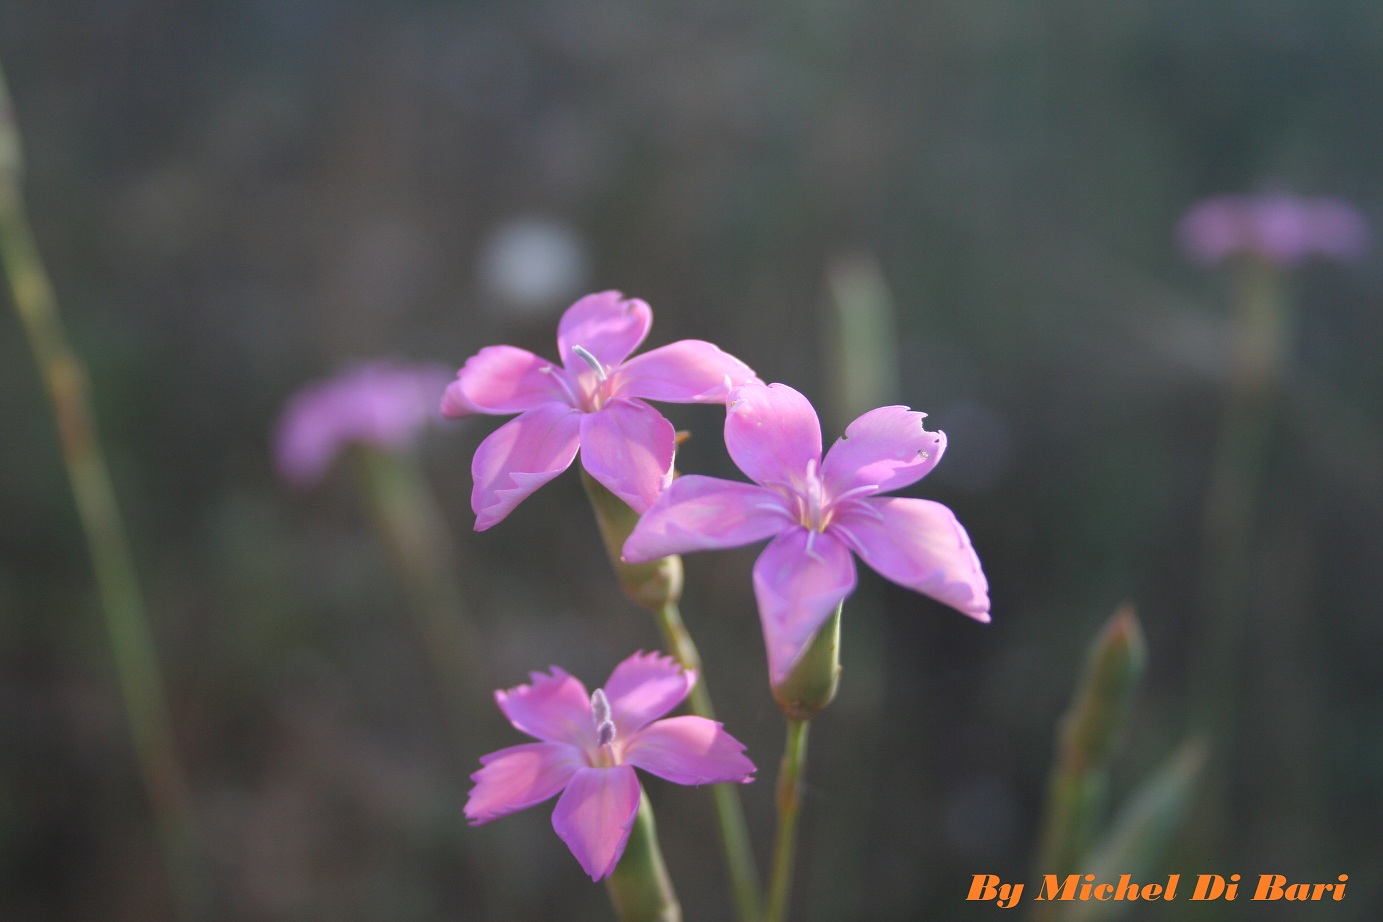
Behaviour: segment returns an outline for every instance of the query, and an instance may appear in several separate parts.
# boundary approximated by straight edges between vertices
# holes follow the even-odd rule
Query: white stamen
[[[810,557],[819,562],[824,562],[824,558],[815,551],[814,546],[814,538],[820,533],[810,527],[807,531],[807,537],[805,553]]]
[[[580,345],[574,345],[571,350],[587,363],[595,372],[599,380],[603,382],[607,380],[607,375],[603,366],[595,356]]]
[[[877,521],[883,521],[884,517],[882,512],[876,508],[873,504],[860,500],[854,500],[849,503],[849,512],[863,514]]]
[[[611,708],[603,689],[598,688],[592,693],[591,700],[592,710],[597,732],[597,744],[602,747],[610,745],[615,737],[616,729],[611,717]]]
[[[755,504],[753,508],[782,516],[794,522],[798,519],[792,512],[780,505],[775,503],[766,502]]]
[[[553,378],[559,385],[566,395],[572,406],[579,408],[581,407],[581,402],[577,394],[574,393],[567,379],[567,376],[551,365],[546,365],[539,369],[540,373],[546,374]]]
[[[840,494],[833,499],[833,505],[837,505],[854,499],[858,497],[870,495],[879,491],[880,486],[876,484],[866,484],[851,489]]]
[[[591,699],[592,708],[594,719],[597,724],[610,720],[611,712],[607,697],[601,688],[597,688],[592,694]]]
[[[857,550],[863,545],[855,534],[850,530],[837,522],[832,525],[832,531],[842,537],[847,545]]]

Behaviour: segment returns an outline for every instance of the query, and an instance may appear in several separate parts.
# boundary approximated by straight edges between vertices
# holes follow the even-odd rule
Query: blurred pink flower
[[[647,303],[610,291],[584,296],[564,312],[557,331],[561,366],[514,346],[491,346],[470,357],[446,390],[441,411],[452,418],[475,414],[520,414],[483,440],[474,457],[472,503],[478,531],[496,525],[530,494],[568,468],[580,449],[584,469],[637,512],[643,512],[671,480],[675,443],[674,427],[645,400],[687,403],[723,403],[732,387],[754,379],[752,369],[712,344],[697,340],[681,340],[625,361],[647,336],[653,318]]]
[[[1313,198],[1277,193],[1262,196],[1219,196],[1204,200],[1191,208],[1180,222],[1179,237],[1183,248],[1190,258],[1203,263],[1216,263],[1234,255],[1252,255],[1281,266],[1293,266],[1314,255],[1340,261],[1360,259],[1368,247],[1369,228],[1359,210],[1345,201],[1332,198]]]
[[[336,376],[304,387],[288,401],[277,425],[274,450],[279,473],[286,481],[303,487],[320,480],[337,454],[348,444],[363,444],[398,451],[413,444],[427,424],[441,420],[436,409],[437,395],[444,390],[450,373],[442,366],[381,361],[355,366]]]
[[[531,673],[532,683],[495,693],[499,707],[515,728],[541,741],[506,748],[482,757],[464,813],[475,826],[541,803],[562,791],[552,817],[554,829],[594,881],[611,874],[623,853],[639,807],[641,793],[635,767],[681,785],[749,781],[756,767],[743,754],[744,746],[724,731],[720,723],[693,715],[658,719],[685,700],[696,680],[695,673],[682,670],[671,658],[638,652],[616,666],[604,687],[588,694],[584,684],[555,666],[549,674]]]
[[[771,682],[779,685],[817,631],[856,586],[856,570],[851,551],[888,579],[941,601],[980,621],[989,621],[988,585],[967,534],[948,507],[928,500],[873,495],[914,484],[934,467],[945,449],[945,434],[923,429],[923,414],[898,405],[874,409],[851,423],[823,460],[820,424],[812,405],[787,385],[752,383],[731,392],[724,435],[730,456],[754,484],[693,475],[679,476],[642,517],[624,546],[624,559],[636,563],[694,550],[734,547],[773,536],[754,566],[753,580],[767,649]]]

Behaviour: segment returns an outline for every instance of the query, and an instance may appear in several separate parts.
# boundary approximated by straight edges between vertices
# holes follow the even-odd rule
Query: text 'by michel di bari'
[[[1335,882],[1323,883],[1294,883],[1282,874],[1259,874],[1250,891],[1237,872],[1226,876],[1201,873],[1183,889],[1181,874],[1171,874],[1164,880],[1145,883],[1134,882],[1131,874],[1124,874],[1114,881],[1098,881],[1094,874],[1044,875],[1032,899],[1036,901],[1104,901],[1119,900],[1174,901],[1184,892],[1190,901],[1235,901],[1241,898],[1241,883],[1245,884],[1243,892],[1252,901],[1299,901],[1344,900],[1348,875],[1340,874]],[[1018,904],[1025,890],[1025,883],[1005,883],[997,874],[974,874],[966,900],[992,902],[1001,908],[1010,908]]]

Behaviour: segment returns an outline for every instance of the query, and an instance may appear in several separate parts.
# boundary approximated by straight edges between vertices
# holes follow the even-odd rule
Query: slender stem
[[[1273,434],[1279,379],[1286,365],[1293,315],[1282,269],[1260,260],[1248,259],[1236,265],[1233,358],[1221,424],[1209,474],[1201,528],[1201,574],[1198,589],[1198,632],[1189,669],[1190,713],[1194,729],[1215,742],[1202,785],[1204,806],[1195,825],[1199,845],[1205,855],[1222,855],[1232,821],[1233,794],[1227,774],[1235,756],[1244,664],[1244,642],[1253,608],[1254,533],[1259,495]]]
[[[1201,628],[1203,633],[1192,668],[1196,712],[1202,728],[1215,732],[1233,724],[1243,660],[1242,647],[1251,606],[1253,550],[1252,541],[1258,493],[1271,440],[1277,381],[1283,367],[1292,318],[1281,269],[1260,261],[1249,261],[1238,267],[1233,365],[1223,416],[1208,483],[1202,526]]]
[[[708,719],[716,719],[702,671],[702,664],[699,652],[684,624],[677,603],[669,601],[653,613],[664,642],[669,651],[684,669],[697,671],[698,679],[690,695],[693,713]]]
[[[623,560],[622,548],[639,519],[637,513],[582,469],[581,474],[583,485],[590,500],[609,559],[623,590],[629,598],[654,615],[666,648],[686,670],[697,670],[698,678],[689,696],[693,714],[708,719],[716,719],[698,651],[682,620],[677,604],[682,588],[682,564],[680,556],[672,556],[641,564],[631,564]],[[716,784],[711,787],[734,900],[741,922],[759,922],[761,902],[760,882],[750,846],[747,827],[737,785]]]
[[[365,447],[361,452],[367,489],[376,524],[404,581],[421,647],[426,655],[441,714],[453,743],[459,750],[475,727],[474,709],[467,704],[483,697],[481,690],[486,687],[480,649],[452,568],[455,547],[415,455]]]
[[[55,295],[32,234],[21,192],[21,144],[4,78],[0,74],[0,253],[12,296],[52,406],[65,463],[90,554],[132,742],[152,809],[179,915],[184,918],[200,917],[206,910],[207,889],[197,845],[188,787],[175,745],[161,671],[119,509],[90,408],[85,368],[69,345],[58,311]]]
[[[750,843],[748,831],[737,784],[712,784],[711,789],[734,898],[741,922],[759,922],[761,910],[761,886]],[[682,620],[677,603],[667,601],[654,615],[667,648],[684,668],[697,670],[698,678],[689,696],[692,713],[714,721],[715,713],[701,666],[700,655]]]
[[[769,899],[765,922],[784,922],[791,892],[797,828],[800,810],[809,721],[787,721],[787,738],[779,775],[777,792],[778,824],[769,894]]]

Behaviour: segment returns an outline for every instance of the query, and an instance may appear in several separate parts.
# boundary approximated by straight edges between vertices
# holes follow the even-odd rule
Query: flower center
[[[594,412],[600,410],[611,396],[611,385],[608,369],[590,352],[579,344],[572,347],[572,351],[588,365],[594,374],[593,380],[589,375],[581,374],[577,376],[581,394],[579,405],[583,412]]]
[[[597,750],[593,757],[593,767],[610,767],[618,763],[613,747],[616,734],[616,728],[611,716],[611,709],[603,689],[597,688],[591,695],[592,712],[596,730]]]
[[[849,535],[849,530],[835,520],[845,513],[860,513],[875,519],[881,519],[881,514],[866,502],[866,498],[879,490],[878,484],[863,484],[834,495],[829,492],[821,476],[819,461],[809,460],[804,475],[790,483],[766,483],[786,499],[787,508],[768,504],[759,507],[784,515],[807,530],[806,552],[815,557],[814,546],[816,535],[825,533],[829,527]]]
[[[804,527],[816,532],[823,532],[830,523],[832,512],[832,504],[827,497],[825,487],[820,476],[818,462],[814,458],[808,462],[804,479],[790,494],[798,522]]]

